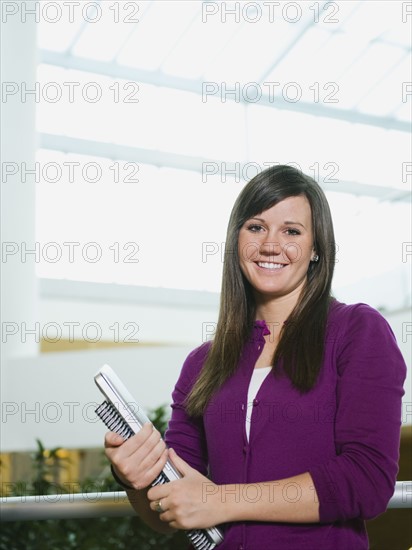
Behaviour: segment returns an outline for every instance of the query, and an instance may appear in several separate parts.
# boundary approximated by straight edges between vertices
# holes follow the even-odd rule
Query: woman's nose
[[[260,244],[260,252],[262,255],[269,256],[278,256],[282,251],[281,245],[279,242],[273,241],[266,241]]]

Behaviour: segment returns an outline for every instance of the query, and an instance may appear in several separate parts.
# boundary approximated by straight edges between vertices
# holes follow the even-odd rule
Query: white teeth
[[[258,266],[261,267],[269,269],[279,269],[284,267],[284,265],[282,264],[273,263],[265,262],[258,262]]]

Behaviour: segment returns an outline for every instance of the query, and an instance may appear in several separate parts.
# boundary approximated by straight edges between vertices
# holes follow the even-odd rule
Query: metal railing
[[[135,515],[136,513],[129,503],[125,492],[96,492],[92,493],[81,493],[29,496],[1,497],[0,521],[27,521],[53,519],[108,517],[117,517]],[[397,481],[395,491],[388,505],[388,509],[412,508],[412,481]]]

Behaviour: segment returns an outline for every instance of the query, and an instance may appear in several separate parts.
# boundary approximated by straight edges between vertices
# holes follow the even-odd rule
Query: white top
[[[264,380],[273,367],[268,366],[267,367],[255,368],[252,375],[248,391],[247,405],[246,420],[246,433],[249,441],[250,427],[250,421],[252,413],[253,406],[253,402]]]

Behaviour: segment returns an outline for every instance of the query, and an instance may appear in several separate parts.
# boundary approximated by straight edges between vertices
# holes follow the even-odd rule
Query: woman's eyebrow
[[[287,225],[299,225],[305,229],[305,227],[302,223],[298,222],[290,221],[285,221],[284,224]]]
[[[304,225],[302,223],[293,221],[284,221],[283,224],[286,225],[299,225],[305,229],[306,229]],[[249,221],[254,220],[260,221],[261,222],[266,223],[266,220],[262,218],[257,217],[253,217],[249,219]]]

